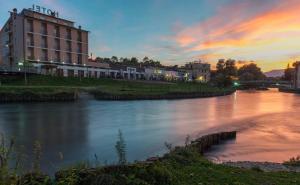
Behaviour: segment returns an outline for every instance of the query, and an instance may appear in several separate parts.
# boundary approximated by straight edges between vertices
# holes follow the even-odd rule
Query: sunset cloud
[[[270,1],[242,1],[239,3],[231,4],[218,10],[214,16],[210,17],[205,20],[191,26],[189,26],[177,32],[174,38],[175,42],[187,52],[198,52],[202,54],[196,56],[202,57],[208,61],[217,61],[218,58],[234,58],[244,60],[256,60],[266,69],[272,68],[271,61],[275,63],[286,63],[290,60],[290,56],[297,54],[300,47],[300,18],[299,13],[300,5],[300,1],[296,0],[291,0],[285,1],[281,0],[270,3]]]

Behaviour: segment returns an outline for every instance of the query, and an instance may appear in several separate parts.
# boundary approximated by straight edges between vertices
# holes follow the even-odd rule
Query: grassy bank
[[[264,172],[256,168],[250,169],[243,169],[216,164],[214,164],[204,158],[195,147],[180,147],[173,150],[168,154],[156,161],[124,165],[108,166],[104,167],[98,166],[91,167],[87,164],[83,165],[77,165],[57,172],[54,178],[50,178],[50,177],[37,172],[25,175],[21,177],[15,176],[11,176],[7,182],[2,182],[3,185],[9,184],[12,185],[16,184],[23,185],[27,184],[68,185],[89,185],[93,184],[102,185],[200,185],[198,184],[207,185],[261,185],[293,185],[300,184],[300,176],[298,173],[282,172]]]
[[[1,86],[0,89],[0,102],[31,102],[40,101],[38,102],[45,101],[73,101],[77,99],[78,97],[78,91],[74,88],[53,87],[45,86],[47,87],[39,86]]]
[[[89,92],[93,94],[97,99],[120,100],[124,99],[126,100],[137,99],[166,99],[189,98],[206,97],[226,95],[232,93],[233,89],[227,88],[229,89],[214,87],[207,84],[191,83],[172,83],[145,81],[131,81],[121,80],[105,79],[83,78],[82,79],[76,78],[55,77],[47,76],[32,76],[28,78],[28,87],[43,87],[48,89],[52,88],[56,90],[76,89]],[[2,85],[1,90],[3,87],[10,88],[20,87],[26,89],[24,86],[24,80],[20,77],[12,77],[1,80]],[[43,89],[36,89],[37,91]]]

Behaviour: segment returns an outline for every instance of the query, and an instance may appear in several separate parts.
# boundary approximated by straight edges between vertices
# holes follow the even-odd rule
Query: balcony
[[[28,47],[34,47],[34,42],[32,42],[28,41],[27,44]]]
[[[33,56],[27,56],[27,60],[35,60],[35,57]]]
[[[48,45],[46,44],[41,44],[41,48],[48,48]]]
[[[60,46],[55,46],[54,49],[56,50],[60,50],[61,49]]]

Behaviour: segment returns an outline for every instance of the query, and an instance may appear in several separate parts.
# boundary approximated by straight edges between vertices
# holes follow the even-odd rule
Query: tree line
[[[97,62],[102,62],[115,65],[126,65],[133,66],[150,67],[161,67],[163,66],[160,61],[154,60],[147,57],[144,57],[140,62],[139,59],[135,57],[129,58],[124,57],[126,58],[120,57],[119,59],[117,56],[113,56],[110,58],[106,58],[96,57],[95,60]]]
[[[212,73],[212,82],[216,84],[218,86],[224,87],[233,85],[233,82],[236,80],[244,81],[261,80],[265,79],[266,77],[261,70],[256,64],[252,62],[248,64],[244,64],[242,67],[238,68],[236,64],[236,61],[232,59],[226,59],[228,60],[223,59],[219,59],[216,66],[216,71]]]

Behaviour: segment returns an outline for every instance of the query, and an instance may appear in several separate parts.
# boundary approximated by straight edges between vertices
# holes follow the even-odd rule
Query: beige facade
[[[51,63],[52,67],[56,65],[69,65],[84,66],[88,61],[88,31],[81,29],[81,27],[76,28],[73,22],[56,17],[53,15],[47,15],[27,9],[25,9],[19,14],[15,8],[11,13],[10,17],[0,32],[0,42],[1,46],[0,57],[0,65],[7,70],[17,70],[20,68],[19,64],[25,62],[35,64],[31,66],[38,66],[46,69],[48,65],[42,65]]]
[[[190,79],[202,82],[206,82],[210,81],[210,64],[204,63],[203,63],[200,61],[194,61],[196,62],[187,63],[185,66],[185,70],[188,75]]]

